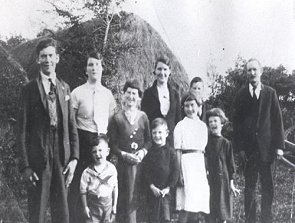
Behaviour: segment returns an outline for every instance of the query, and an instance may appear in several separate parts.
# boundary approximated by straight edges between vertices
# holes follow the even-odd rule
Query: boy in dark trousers
[[[147,155],[144,160],[146,181],[148,186],[148,194],[149,216],[149,222],[153,223],[157,223],[170,222],[170,201],[171,199],[170,190],[175,186],[179,176],[179,167],[177,161],[175,150],[166,144],[166,139],[169,133],[166,121],[162,118],[157,118],[152,121],[151,125],[151,129],[153,144]]]

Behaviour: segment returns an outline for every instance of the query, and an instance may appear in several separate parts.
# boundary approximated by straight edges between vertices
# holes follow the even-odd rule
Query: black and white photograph
[[[295,0],[128,0],[0,0],[0,223],[295,223]]]

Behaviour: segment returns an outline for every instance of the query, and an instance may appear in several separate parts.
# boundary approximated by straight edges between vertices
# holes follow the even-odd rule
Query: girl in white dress
[[[187,222],[189,213],[191,214],[200,212],[208,214],[209,212],[209,197],[210,199],[209,188],[206,172],[204,155],[205,149],[207,143],[208,135],[206,124],[199,119],[198,115],[198,111],[200,108],[194,95],[190,93],[182,98],[181,104],[185,115],[184,119],[177,124],[174,131],[174,146],[176,150],[178,160],[181,170],[179,182],[181,186],[177,188],[176,195],[176,209],[180,211],[179,222],[183,223]]]

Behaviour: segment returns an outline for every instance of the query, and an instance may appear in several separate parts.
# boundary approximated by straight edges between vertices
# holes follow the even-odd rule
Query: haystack
[[[19,95],[21,87],[27,80],[25,71],[19,63],[15,61],[7,51],[0,45],[0,120],[3,121],[11,119],[16,119]]]
[[[135,78],[141,81],[144,89],[151,85],[154,79],[153,73],[156,56],[164,54],[171,58],[172,64],[172,83],[181,93],[187,90],[188,77],[183,67],[156,31],[146,22],[134,14],[128,14],[124,13],[119,17],[121,26],[119,31],[116,36],[121,46],[129,46],[131,47],[123,52],[119,52],[116,56],[115,66],[117,71],[115,75],[107,78],[107,73],[102,74],[105,81],[105,85],[112,90],[114,94],[120,93],[125,80]],[[65,81],[69,83],[72,89],[85,81],[84,69],[85,61],[80,59],[82,55],[77,55],[82,51],[89,48],[93,45],[93,41],[86,38],[83,34],[91,33],[100,25],[95,19],[84,23],[80,26],[79,35],[74,36],[72,29],[63,30],[55,34],[54,38],[58,40],[61,44],[61,60],[57,67],[57,71]],[[34,51],[36,44],[41,40],[38,38],[25,43],[18,46],[11,51],[15,59],[20,62],[28,74],[29,79],[33,78],[37,72],[37,67],[35,61],[36,56]],[[76,49],[74,53],[72,49]]]
[[[0,44],[0,222],[27,222],[19,201],[22,193],[23,187],[20,182],[20,174],[17,169],[15,161],[16,153],[15,139],[14,128],[18,110],[19,96],[22,85],[27,82],[26,74],[24,70],[10,55]]]

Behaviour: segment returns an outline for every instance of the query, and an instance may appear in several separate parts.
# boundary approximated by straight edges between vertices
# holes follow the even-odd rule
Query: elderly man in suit
[[[261,202],[261,222],[266,223],[272,222],[272,204],[274,195],[274,191],[272,171],[272,166],[277,154],[282,155],[284,147],[284,141],[282,115],[276,91],[270,87],[261,83],[262,67],[260,63],[257,59],[250,59],[246,65],[246,70],[249,82],[245,87],[241,88],[235,98],[233,123],[234,125],[234,141],[237,149],[240,153],[242,159],[245,165],[244,173],[245,181],[245,212],[246,222],[256,222],[256,205],[255,190],[258,178],[258,175],[261,183],[261,191],[262,195]]]
[[[69,223],[69,218],[67,196],[67,188],[72,181],[73,175],[79,156],[78,137],[73,109],[71,103],[69,86],[63,81],[56,77],[55,69],[59,59],[56,40],[50,39],[46,39],[40,41],[36,48],[37,56],[37,62],[40,67],[40,71],[36,79],[31,81],[23,87],[22,94],[22,99],[20,102],[20,114],[18,122],[19,131],[18,134],[18,142],[20,153],[19,166],[24,178],[28,183],[28,195],[29,221],[32,223],[39,223],[46,222],[46,215],[47,205],[50,200],[51,213],[52,223]]]

